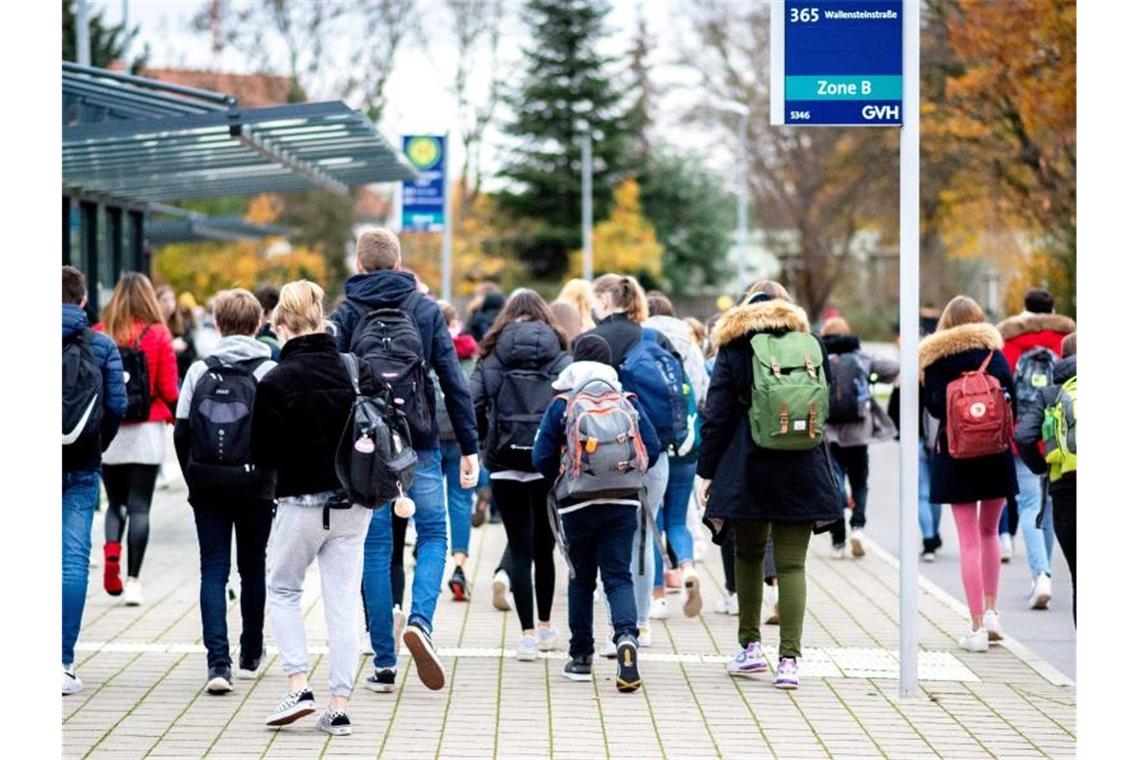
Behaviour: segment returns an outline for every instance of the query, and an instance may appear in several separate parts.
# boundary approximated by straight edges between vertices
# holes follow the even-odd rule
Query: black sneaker
[[[570,659],[564,667],[563,672],[564,677],[574,681],[592,681],[592,656],[588,655],[580,655]]]
[[[266,720],[266,725],[274,727],[288,725],[299,719],[316,711],[314,697],[310,689],[290,691]]]
[[[374,669],[374,674],[366,679],[366,687],[371,691],[379,693],[392,693],[395,689],[396,668],[380,668]]]
[[[351,724],[349,718],[345,711],[331,711],[327,709],[319,717],[316,725],[317,729],[325,732],[334,736],[343,736],[352,734]]]
[[[443,666],[435,652],[431,639],[430,634],[415,622],[409,622],[403,634],[403,642],[408,648],[417,669],[417,674],[424,685],[431,690],[438,690],[443,688],[446,679]]]
[[[242,680],[251,680],[256,678],[261,664],[261,657],[252,657],[242,654],[239,658],[239,664],[236,676]]]
[[[617,648],[618,670],[616,678],[617,689],[621,692],[626,693],[633,692],[640,688],[642,681],[637,664],[637,656],[638,648],[636,640],[630,636],[624,636],[618,643]]]
[[[232,691],[232,677],[230,665],[216,665],[210,667],[208,673],[208,679],[205,689],[207,693],[214,695],[220,695]]]
[[[448,583],[450,590],[452,591],[454,600],[461,602],[470,601],[470,592],[465,575],[461,567],[456,567]]]

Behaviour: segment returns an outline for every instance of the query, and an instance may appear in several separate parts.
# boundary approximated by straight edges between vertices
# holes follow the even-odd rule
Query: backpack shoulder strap
[[[355,356],[347,353],[341,353],[340,357],[350,378],[355,394],[359,396],[361,393],[359,382],[359,366]]]
[[[142,341],[145,337],[149,331],[152,325],[148,324],[144,328],[134,342],[133,349],[139,349]]]
[[[987,371],[989,365],[994,356],[994,352],[990,350],[990,352],[977,371],[983,374]]]
[[[210,369],[215,370],[224,365],[220,358],[216,355],[210,355],[204,359],[206,366]]]
[[[414,310],[423,294],[419,290],[415,288],[399,302],[397,308],[402,311],[406,312],[414,321]]]

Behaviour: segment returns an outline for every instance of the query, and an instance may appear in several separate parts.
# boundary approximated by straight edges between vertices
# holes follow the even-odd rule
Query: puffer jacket
[[[152,402],[147,422],[159,421],[173,424],[174,418],[172,407],[178,400],[178,374],[176,357],[173,349],[172,336],[166,325],[161,323],[155,323],[148,326],[141,320],[135,320],[128,340],[122,346],[133,346],[138,341],[138,347],[145,355],[148,369]],[[97,332],[105,332],[103,324],[98,322],[93,329]],[[137,424],[129,422],[125,425]]]
[[[564,368],[572,362],[571,357],[561,346],[557,335],[552,327],[546,323],[527,320],[506,325],[499,334],[493,351],[478,361],[471,379],[472,395],[485,465],[490,473],[503,470],[489,454],[490,436],[490,420],[495,412],[493,406],[505,375],[512,370],[538,371],[550,377],[552,382]]]
[[[930,461],[930,502],[946,504],[967,503],[1016,496],[1018,488],[1012,451],[969,459],[954,459],[949,456],[945,426],[947,386],[965,372],[979,369],[988,356],[993,355],[986,372],[997,379],[1011,400],[1015,417],[1017,412],[1012,374],[1002,352],[1002,337],[994,325],[977,323],[941,330],[923,339],[919,345],[919,363],[924,403],[939,425],[937,444]]]
[[[691,327],[683,321],[674,317],[663,315],[649,317],[641,327],[654,329],[665,336],[682,359],[684,370],[695,395],[699,406],[703,407],[708,389],[709,377],[705,367],[705,361],[702,351],[693,338]]]
[[[1034,347],[1045,347],[1052,351],[1058,358],[1061,354],[1061,343],[1065,336],[1076,330],[1076,323],[1069,317],[1053,313],[1045,314],[1024,312],[999,322],[998,329],[1004,342],[1002,352],[1012,372],[1016,371],[1018,361],[1024,352]]]
[[[702,426],[702,443],[698,458],[697,475],[712,482],[705,518],[718,544],[723,540],[722,529],[726,520],[760,520],[793,523],[813,523],[817,533],[842,517],[844,501],[835,478],[827,446],[798,451],[763,450],[752,441],[748,418],[753,384],[751,337],[760,332],[780,335],[791,331],[810,332],[809,322],[803,308],[779,299],[739,305],[727,311],[714,328],[713,339],[719,349],[706,401]],[[830,365],[825,360],[823,367],[830,383]],[[821,351],[826,359],[827,351],[821,342]]]
[[[828,423],[826,433],[827,443],[834,443],[842,447],[864,446],[872,443],[894,440],[897,436],[897,428],[886,410],[872,397],[869,401],[865,417],[860,421],[841,423]],[[852,335],[830,335],[821,337],[828,355],[833,356],[854,353],[861,369],[871,382],[892,382],[899,374],[899,362],[889,358],[872,355],[862,351],[859,337]]]
[[[116,434],[127,405],[127,400],[120,355],[114,342],[105,334],[95,333],[91,336],[90,348],[95,361],[101,369],[103,383],[102,402],[103,406],[100,430],[81,437],[69,446],[63,446],[62,459],[62,468],[64,472],[84,470],[99,470],[101,463],[101,455]],[[62,304],[62,340],[65,342],[74,338],[88,326],[86,313],[78,305]]]

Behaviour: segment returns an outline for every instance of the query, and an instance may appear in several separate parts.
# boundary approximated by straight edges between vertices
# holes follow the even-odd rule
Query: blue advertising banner
[[[412,231],[443,232],[445,227],[445,216],[446,140],[442,135],[406,135],[402,137],[404,153],[420,176],[414,180],[405,180],[402,184],[402,205],[401,222],[403,230]]]
[[[898,126],[902,124],[902,0],[786,0],[772,4],[772,124],[849,126],[856,125]]]

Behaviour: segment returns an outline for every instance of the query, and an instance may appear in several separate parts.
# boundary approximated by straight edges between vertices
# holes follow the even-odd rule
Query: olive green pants
[[[739,607],[738,638],[741,648],[760,641],[761,608],[764,583],[764,558],[767,539],[771,532],[779,589],[780,657],[801,657],[801,641],[806,602],[805,560],[812,529],[811,523],[785,523],[761,521],[733,521],[736,538],[735,573]]]

